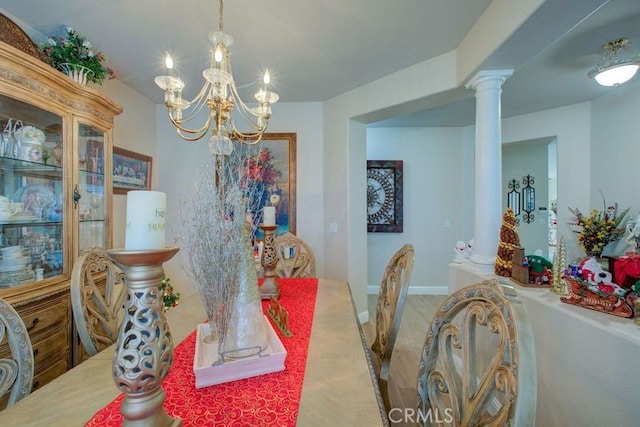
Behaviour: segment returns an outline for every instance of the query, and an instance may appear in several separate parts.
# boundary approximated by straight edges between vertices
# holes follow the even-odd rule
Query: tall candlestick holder
[[[164,273],[162,265],[180,250],[176,247],[162,249],[144,250],[108,250],[107,254],[124,272],[127,289],[123,318],[112,364],[112,374],[116,386],[125,396],[121,405],[121,412],[124,418],[123,426],[139,426],[156,427],[181,426],[183,421],[169,416],[163,408],[165,393],[161,385],[170,370],[173,358],[173,344],[170,330],[165,318],[160,287]]]
[[[275,279],[275,269],[277,262],[277,258],[274,246],[274,236],[277,225],[270,225],[260,224],[259,226],[264,234],[264,244],[261,261],[264,271],[263,276],[264,278],[262,286],[260,288],[261,299],[269,300],[272,297],[278,300],[280,292],[279,287]]]

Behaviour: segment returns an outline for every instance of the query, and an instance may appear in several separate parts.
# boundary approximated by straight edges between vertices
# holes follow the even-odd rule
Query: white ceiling
[[[322,101],[406,67],[455,49],[493,0],[227,0],[224,4],[224,30],[236,40],[231,49],[236,83],[250,93],[254,91],[265,67],[269,68],[274,86],[284,102]],[[201,71],[208,63],[208,33],[218,28],[218,0],[47,0],[0,0],[0,10],[20,24],[39,42],[46,34],[59,33],[65,25],[73,26],[109,57],[108,65],[116,70],[118,79],[157,103],[162,103],[162,93],[153,82],[153,77],[164,73],[163,58],[166,51],[172,53],[176,62],[176,71],[187,83],[186,97],[192,96],[202,83]],[[624,86],[604,89],[587,77],[587,73],[602,57],[602,44],[626,36],[640,52],[640,0],[546,0],[532,17],[481,65],[483,69],[514,69],[515,73],[503,86],[503,116],[507,117],[588,100],[613,90],[624,90]],[[457,126],[473,124],[475,111],[473,92],[461,88],[399,111],[412,112],[383,123],[387,125],[416,126]]]

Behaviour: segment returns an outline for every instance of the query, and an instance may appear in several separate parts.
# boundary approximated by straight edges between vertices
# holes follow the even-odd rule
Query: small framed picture
[[[151,190],[152,157],[141,154],[128,150],[116,147],[113,147],[113,169],[112,173],[113,189],[113,194],[125,194],[130,190]]]

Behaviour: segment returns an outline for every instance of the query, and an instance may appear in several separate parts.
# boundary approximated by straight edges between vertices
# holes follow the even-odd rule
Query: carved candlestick
[[[169,326],[166,321],[162,303],[162,296],[159,289],[164,273],[162,264],[170,259],[180,250],[176,247],[148,250],[110,250],[106,252],[123,271],[128,292],[125,302],[124,313],[112,365],[112,373],[115,384],[125,395],[121,405],[121,412],[124,418],[123,426],[142,426],[155,427],[182,426],[182,421],[169,416],[163,408],[165,393],[161,386],[171,367],[173,356],[173,344]]]
[[[277,258],[274,246],[274,236],[277,225],[268,225],[260,224],[259,227],[264,231],[264,244],[261,261],[264,271],[263,275],[264,279],[263,283],[260,289],[261,298],[269,300],[272,296],[277,299],[280,292],[279,287],[275,279],[275,269],[277,262]]]

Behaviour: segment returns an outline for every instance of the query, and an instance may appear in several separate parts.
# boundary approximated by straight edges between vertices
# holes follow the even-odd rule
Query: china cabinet
[[[0,42],[0,236],[0,296],[12,304],[22,317],[29,331],[35,356],[34,388],[38,388],[72,367],[74,340],[69,292],[69,281],[74,261],[81,251],[94,246],[111,248],[111,167],[112,137],[114,117],[122,112],[122,108],[91,87],[82,86],[38,59],[6,43]],[[0,345],[0,357],[8,350]]]

